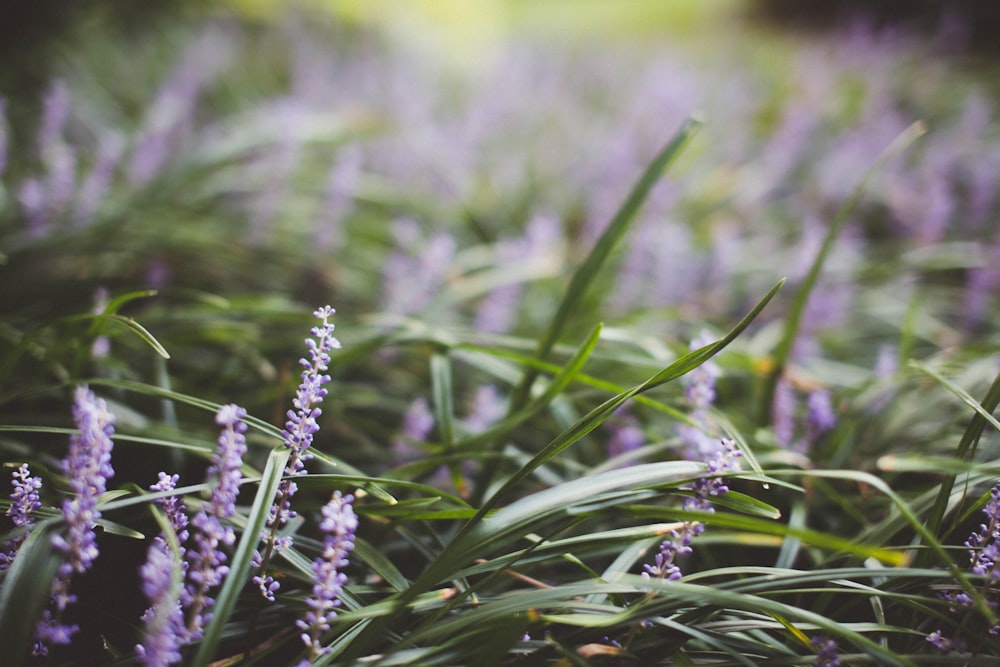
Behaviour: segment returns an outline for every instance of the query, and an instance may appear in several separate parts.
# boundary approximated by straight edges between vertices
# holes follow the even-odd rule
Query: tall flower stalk
[[[302,630],[301,639],[309,649],[309,659],[299,663],[299,667],[307,666],[315,659],[329,652],[321,643],[321,637],[331,628],[330,624],[337,615],[336,608],[340,606],[340,595],[347,578],[343,570],[349,564],[348,557],[354,546],[355,535],[358,525],[358,519],[353,509],[353,495],[342,495],[338,490],[323,508],[320,529],[327,534],[321,555],[312,563],[313,585],[311,594],[306,601],[308,611],[303,619],[297,621],[297,626]]]
[[[184,560],[185,549],[183,545],[189,535],[187,527],[189,522],[181,499],[176,496],[170,496],[158,501],[176,538],[176,545],[171,545],[166,535],[162,534],[155,537],[147,553],[147,560],[140,570],[143,591],[151,605],[142,617],[146,627],[144,642],[136,646],[136,652],[140,662],[148,667],[164,667],[181,661],[182,657],[180,651],[187,635],[180,595],[187,564]],[[175,489],[179,476],[161,472],[157,483],[149,488],[155,492],[168,492]]]
[[[88,571],[99,554],[95,530],[95,526],[102,516],[97,507],[99,496],[106,491],[108,479],[115,474],[110,462],[115,418],[108,410],[105,401],[96,397],[87,386],[76,388],[73,412],[78,431],[70,437],[69,452],[61,464],[73,495],[62,503],[62,511],[67,527],[65,533],[52,537],[52,547],[65,556],[53,582],[50,606],[43,613],[36,630],[35,654],[46,655],[51,644],[67,644],[79,627],[63,623],[64,611],[77,599],[70,591],[71,576]]]
[[[14,490],[11,495],[11,505],[6,514],[10,517],[15,527],[23,529],[22,533],[7,541],[0,549],[0,572],[7,570],[13,561],[20,546],[24,541],[34,522],[33,512],[41,506],[38,490],[42,487],[41,478],[32,476],[27,464],[23,464],[12,473]]]
[[[327,373],[331,351],[340,347],[339,341],[333,336],[334,324],[329,321],[336,311],[332,307],[326,306],[315,311],[312,315],[321,320],[321,324],[310,329],[313,337],[305,340],[309,355],[299,360],[304,369],[293,403],[293,409],[287,412],[287,419],[282,434],[284,443],[291,451],[284,473],[286,477],[280,484],[270,511],[262,539],[262,547],[255,554],[254,563],[259,569],[259,573],[253,580],[264,598],[272,601],[279,585],[267,571],[271,559],[291,544],[291,537],[278,537],[279,529],[297,515],[291,508],[291,499],[297,491],[297,485],[292,478],[305,473],[305,463],[313,457],[308,451],[319,428],[318,419],[322,413],[320,406],[328,391],[323,387],[332,379]]]
[[[242,458],[246,451],[245,434],[247,427],[243,419],[247,416],[244,408],[231,404],[220,407],[215,422],[223,427],[207,476],[217,479],[211,496],[191,522],[194,546],[185,553],[188,566],[185,586],[181,594],[181,601],[186,611],[186,628],[191,640],[195,641],[201,638],[204,626],[211,620],[211,610],[215,600],[210,591],[219,585],[228,573],[227,556],[223,548],[233,545],[235,538],[234,528],[222,523],[234,515],[241,479]]]

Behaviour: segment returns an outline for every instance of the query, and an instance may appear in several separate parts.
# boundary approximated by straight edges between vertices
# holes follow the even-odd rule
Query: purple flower
[[[772,408],[772,428],[776,442],[781,447],[787,447],[791,445],[794,437],[795,427],[795,418],[797,403],[794,388],[788,380],[783,377],[778,380],[775,387]]]
[[[715,476],[721,473],[739,470],[738,458],[742,455],[735,442],[731,440],[723,440],[718,450],[707,462],[707,475],[696,481],[692,487],[694,495],[685,499],[683,506],[685,510],[714,511],[710,499],[727,493],[729,489],[722,478]],[[691,540],[704,531],[704,525],[698,522],[684,521],[668,532],[669,538],[661,543],[659,551],[655,557],[653,564],[644,564],[643,577],[672,581],[680,578],[683,574],[675,561],[680,557],[691,553]]]
[[[684,502],[684,509],[711,512],[715,511],[710,499],[727,493],[729,489],[723,478],[716,476],[722,473],[740,470],[739,458],[743,455],[733,440],[722,440],[720,449],[707,460],[707,476],[698,479],[691,488],[694,492],[693,496],[686,498]]]
[[[176,555],[172,550],[164,535],[156,536],[147,553],[147,560],[140,570],[143,591],[151,605],[141,617],[146,626],[144,643],[135,646],[139,661],[150,667],[162,667],[179,662],[181,658],[180,649],[186,643],[187,631],[185,625],[182,605],[179,598],[187,565],[184,559],[185,549],[182,545],[188,538],[188,520],[183,503],[178,496],[172,495],[155,501],[164,511],[179,544]],[[155,492],[166,492],[174,490],[180,476],[159,472],[158,482],[149,488]]]
[[[506,412],[506,407],[498,389],[493,385],[482,385],[477,388],[473,398],[471,410],[464,420],[464,429],[471,434],[477,434],[487,430],[495,423],[502,419]]]
[[[640,448],[646,441],[646,437],[637,419],[628,412],[627,405],[620,406],[606,423],[607,428],[610,432],[607,448],[609,457],[613,458],[625,455]]]
[[[0,572],[8,569],[14,558],[20,546],[26,538],[34,522],[33,512],[41,506],[38,490],[42,485],[42,479],[31,475],[28,465],[25,463],[12,473],[14,490],[11,495],[11,505],[6,514],[10,517],[15,526],[25,530],[4,544],[0,551]]]
[[[144,643],[136,645],[136,653],[140,662],[148,667],[163,667],[180,662],[182,658],[180,651],[187,635],[182,607],[178,596],[180,591],[184,569],[167,542],[162,536],[156,536],[148,551],[146,563],[141,567],[142,589],[152,606],[141,616],[146,625]]]
[[[343,496],[338,490],[322,510],[323,519],[319,528],[326,533],[321,556],[312,563],[313,581],[312,594],[305,600],[309,609],[304,618],[296,623],[302,631],[301,638],[310,650],[310,660],[329,652],[321,645],[321,636],[330,629],[330,624],[336,616],[336,609],[341,603],[339,597],[347,578],[343,571],[348,564],[349,553],[353,550],[358,521],[352,505],[354,499],[352,495]]]
[[[807,398],[807,408],[805,430],[805,441],[804,446],[807,450],[817,443],[822,436],[836,426],[837,419],[830,393],[824,389],[818,389],[811,392]]]
[[[6,168],[7,160],[8,139],[7,132],[8,134],[6,119],[6,99],[0,96],[0,176],[2,176]]]
[[[965,543],[970,557],[970,569],[974,574],[987,577],[981,592],[985,595],[991,594],[996,579],[1000,579],[1000,481],[990,490],[990,499],[982,509],[988,521],[971,534]],[[927,640],[943,651],[965,651],[970,647],[962,636],[945,637],[939,629],[928,635]],[[974,606],[974,599],[964,591],[945,591],[939,595],[949,603],[949,608],[952,613],[957,613]],[[994,623],[987,629],[991,635],[1000,634],[1000,623]],[[987,600],[987,604],[996,609],[996,600]]]
[[[53,583],[50,607],[44,611],[36,630],[36,654],[45,655],[49,644],[68,644],[77,627],[62,624],[63,611],[77,598],[69,592],[71,576],[88,570],[99,554],[94,527],[102,516],[97,506],[99,496],[106,491],[107,480],[115,474],[110,462],[113,445],[111,437],[115,420],[103,399],[99,399],[85,386],[76,388],[73,413],[79,432],[71,436],[68,455],[61,464],[73,495],[62,503],[62,511],[67,527],[65,534],[52,537],[52,547],[63,554],[64,558]]]
[[[39,155],[47,162],[60,151],[62,144],[62,133],[69,115],[70,105],[70,97],[68,88],[63,80],[54,80],[51,85],[43,100],[43,108],[38,135],[38,147]]]
[[[208,592],[220,584],[229,571],[223,547],[232,545],[236,535],[231,527],[224,525],[223,521],[233,516],[241,479],[242,458],[246,450],[245,435],[247,427],[244,421],[247,412],[241,407],[231,404],[220,407],[216,415],[216,423],[223,427],[216,451],[212,456],[208,476],[216,480],[211,496],[191,522],[194,545],[185,553],[188,567],[185,587],[181,594],[181,600],[187,612],[187,630],[192,640],[199,640],[204,627],[211,619],[211,609],[215,601]]]
[[[642,576],[647,579],[655,578],[667,581],[673,581],[681,578],[682,574],[680,567],[674,562],[677,558],[690,554],[692,550],[690,546],[693,537],[701,533],[703,529],[702,525],[696,522],[685,522],[680,523],[678,528],[671,528],[668,533],[669,539],[662,542],[653,564],[644,564]]]
[[[836,641],[822,635],[811,638],[811,644],[818,649],[814,664],[817,667],[840,667],[840,662],[838,656],[838,645]]]
[[[711,427],[709,412],[715,400],[715,380],[722,373],[714,361],[708,360],[685,376],[685,397],[692,410],[690,416],[692,424],[679,424],[677,431],[684,445],[684,457],[690,460],[699,460],[711,454],[717,447],[717,441],[705,432]],[[695,350],[711,343],[713,339],[706,331],[691,341],[690,349]]]
[[[284,443],[292,450],[284,471],[287,477],[293,477],[305,473],[304,465],[311,457],[308,450],[319,427],[317,421],[322,412],[319,406],[328,391],[322,387],[332,379],[326,373],[330,359],[329,352],[340,347],[339,341],[333,336],[334,326],[328,319],[336,312],[332,307],[326,306],[315,311],[313,316],[322,320],[322,324],[311,329],[312,338],[305,339],[309,357],[300,359],[300,363],[304,368],[296,395],[293,401],[293,410],[287,411],[287,419],[282,434]],[[277,538],[277,529],[296,515],[291,509],[290,502],[297,490],[296,482],[286,479],[279,485],[274,504],[271,508],[263,537],[264,551],[256,551],[253,563],[261,569],[261,574],[252,578],[265,598],[273,601],[275,592],[279,586],[265,571],[272,556],[290,544],[290,537]]]

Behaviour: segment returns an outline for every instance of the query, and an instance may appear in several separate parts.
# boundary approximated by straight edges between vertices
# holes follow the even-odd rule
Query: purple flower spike
[[[136,653],[140,662],[148,667],[166,667],[180,662],[182,658],[180,651],[185,642],[186,632],[182,607],[178,598],[183,568],[174,557],[169,545],[163,537],[157,536],[149,548],[146,562],[140,569],[143,591],[152,604],[141,619],[147,624],[144,644],[136,645]]]
[[[684,499],[684,510],[714,511],[710,499],[727,493],[729,489],[723,478],[714,476],[725,472],[736,471],[740,470],[739,458],[743,455],[733,440],[723,440],[719,451],[707,461],[707,472],[710,476],[702,477],[692,487],[695,496]]]
[[[319,528],[326,533],[322,554],[313,563],[313,584],[311,596],[305,601],[309,609],[304,618],[296,623],[302,631],[301,638],[310,651],[310,659],[314,659],[328,652],[321,644],[321,636],[330,629],[330,624],[336,616],[336,609],[341,603],[339,598],[347,578],[343,571],[348,564],[348,556],[353,549],[358,520],[352,505],[354,499],[352,495],[343,495],[337,490],[322,510],[323,519]]]
[[[187,564],[184,560],[185,548],[179,545],[177,560],[163,534],[155,538],[148,551],[146,563],[140,568],[143,590],[151,605],[141,618],[146,624],[144,643],[136,646],[136,652],[140,662],[148,667],[164,667],[181,661],[180,649],[186,642],[187,632],[184,621],[183,609],[179,599],[183,578],[187,570]],[[180,545],[188,538],[188,521],[183,502],[175,495],[156,501],[164,511]],[[151,486],[150,491],[165,492],[175,489],[179,476],[160,472],[157,483]]]
[[[48,644],[68,644],[77,627],[62,624],[63,611],[76,599],[69,591],[71,576],[88,570],[98,555],[95,526],[102,516],[97,506],[99,496],[106,491],[107,480],[115,474],[110,462],[113,445],[111,438],[115,418],[108,410],[105,401],[97,398],[86,386],[76,388],[73,414],[79,432],[71,436],[68,455],[62,462],[63,471],[74,495],[63,502],[62,511],[67,527],[65,535],[55,535],[52,540],[52,547],[63,554],[65,559],[58,571],[53,584],[50,607],[44,611],[36,630],[35,654],[46,655]]]
[[[25,532],[6,542],[0,550],[0,572],[9,568],[20,546],[26,538],[34,522],[33,512],[41,506],[38,490],[42,485],[42,478],[31,476],[28,464],[23,464],[12,473],[14,490],[11,495],[11,505],[6,514],[12,519],[15,527],[24,528]]]
[[[208,592],[220,584],[229,571],[223,547],[233,545],[235,534],[232,528],[221,523],[234,515],[241,477],[242,458],[246,450],[245,435],[247,427],[243,420],[247,411],[235,405],[225,405],[220,408],[216,416],[216,423],[223,427],[216,452],[212,455],[208,476],[217,480],[211,496],[192,521],[194,546],[186,554],[188,565],[187,582],[180,599],[187,610],[187,630],[192,641],[200,639],[204,627],[209,621],[215,600]]]
[[[306,473],[303,466],[312,456],[307,452],[319,427],[317,419],[323,414],[319,406],[327,394],[327,390],[322,387],[332,379],[327,373],[331,350],[340,348],[340,342],[332,335],[336,326],[328,320],[336,313],[332,307],[326,306],[315,311],[313,316],[322,320],[321,324],[311,329],[312,338],[305,339],[309,357],[300,359],[300,363],[304,368],[296,395],[293,401],[293,410],[289,410],[282,436],[285,444],[292,450],[285,468],[285,476],[292,477]],[[291,537],[277,539],[277,529],[296,516],[292,510],[290,502],[297,490],[296,482],[285,479],[279,485],[274,504],[270,511],[266,528],[262,537],[264,544],[263,552],[255,553],[253,564],[261,569],[261,574],[252,578],[265,598],[272,601],[279,584],[265,571],[271,557],[290,545]]]
[[[824,636],[816,636],[811,639],[812,645],[818,649],[814,664],[817,667],[840,667],[840,662],[838,656],[839,647],[836,641]]]

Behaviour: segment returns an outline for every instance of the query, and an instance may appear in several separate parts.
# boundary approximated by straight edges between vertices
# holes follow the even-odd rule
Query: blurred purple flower
[[[795,432],[797,401],[794,388],[786,378],[781,377],[775,387],[772,408],[772,428],[776,442],[780,447],[787,448],[792,444]]]
[[[34,522],[33,512],[41,506],[38,490],[43,486],[41,478],[31,475],[28,465],[25,463],[12,473],[12,482],[14,489],[11,495],[11,505],[5,514],[11,518],[15,527],[25,529],[22,533],[6,542],[0,549],[0,572],[7,570],[14,559],[20,546],[24,541]]]
[[[305,339],[309,357],[300,359],[300,363],[304,368],[293,404],[294,409],[287,412],[287,419],[282,434],[284,444],[292,450],[284,471],[287,478],[305,474],[304,464],[313,457],[307,452],[319,427],[317,420],[323,414],[320,406],[328,391],[322,387],[332,379],[327,373],[331,351],[340,347],[340,343],[333,335],[335,325],[329,321],[336,311],[329,305],[314,311],[313,316],[321,320],[321,325],[311,328],[313,338]],[[270,559],[291,543],[290,537],[277,538],[277,530],[297,515],[291,509],[291,499],[297,491],[297,485],[290,479],[284,479],[280,484],[262,538],[264,542],[263,550],[255,552],[253,564],[262,571],[252,579],[265,598],[273,601],[275,592],[280,586],[266,571]]]
[[[161,536],[156,536],[148,549],[146,561],[140,569],[143,591],[151,605],[141,619],[145,624],[144,642],[134,647],[140,663],[149,667],[163,667],[180,662],[182,658],[180,651],[187,635],[182,607],[178,595],[181,588],[182,568],[166,540]]]
[[[229,571],[223,547],[231,546],[235,539],[234,529],[222,523],[234,515],[241,479],[242,458],[246,451],[245,433],[247,429],[245,409],[233,404],[221,406],[216,415],[216,423],[223,427],[207,473],[208,478],[214,480],[211,496],[191,521],[193,532],[193,547],[185,552],[187,563],[187,581],[180,597],[187,614],[187,632],[193,642],[200,639],[205,625],[211,620],[211,609],[215,601],[208,592],[220,584]]]
[[[418,223],[410,218],[393,222],[392,229],[396,242],[396,247],[384,262],[384,276],[382,288],[382,308],[387,312],[400,315],[407,315],[419,312],[426,308],[444,285],[457,247],[453,237],[443,232],[434,233],[430,238],[424,239]]]
[[[136,646],[136,652],[140,662],[149,667],[162,667],[180,662],[181,658],[180,650],[185,643],[188,635],[180,598],[184,577],[187,571],[186,550],[183,545],[189,536],[188,521],[183,502],[177,495],[171,495],[156,501],[164,511],[178,542],[178,549],[176,557],[164,535],[156,536],[147,553],[147,561],[140,569],[143,591],[151,605],[140,618],[145,624],[145,642]],[[158,482],[149,488],[154,492],[169,492],[175,489],[179,476],[160,472],[158,476]]]
[[[814,663],[815,667],[840,667],[840,661],[838,655],[839,647],[836,641],[825,636],[816,636],[811,639],[811,645],[817,649],[817,654]]]
[[[97,507],[99,496],[106,491],[108,479],[115,474],[110,462],[113,446],[114,418],[103,399],[98,399],[88,387],[82,386],[75,390],[73,412],[78,431],[71,436],[68,454],[62,462],[63,471],[73,495],[62,503],[62,513],[67,526],[65,535],[55,535],[52,539],[52,547],[63,554],[64,558],[53,583],[50,608],[45,609],[36,629],[36,654],[45,656],[49,644],[67,644],[78,627],[65,624],[61,621],[64,611],[77,598],[68,592],[72,576],[89,570],[99,553],[96,539],[95,526],[102,516]]]
[[[809,393],[807,400],[807,405],[804,441],[801,446],[804,451],[811,449],[823,435],[834,428],[837,422],[837,418],[830,393],[824,389],[817,389]]]
[[[495,385],[480,385],[474,394],[470,412],[463,421],[463,425],[466,431],[471,434],[481,433],[503,418],[506,412],[506,407],[502,397]]]
[[[414,460],[420,456],[420,451],[415,444],[426,442],[434,426],[434,418],[427,400],[423,397],[418,397],[411,402],[403,416],[399,434],[393,442],[393,454],[394,462],[398,464]]]
[[[622,404],[604,424],[610,432],[607,448],[609,458],[614,458],[625,455],[642,447],[647,440],[639,422],[628,410],[627,405]]]
[[[721,375],[721,370],[714,360],[710,359],[685,375],[684,381],[684,396],[691,411],[689,416],[692,423],[678,425],[677,430],[683,445],[683,456],[689,460],[702,460],[714,454],[718,447],[718,440],[706,433],[712,428],[710,410],[716,398],[715,387],[716,378]],[[690,350],[697,350],[713,342],[713,337],[707,332],[703,332],[691,341]]]
[[[311,595],[305,600],[308,610],[303,620],[298,620],[296,624],[302,631],[301,638],[310,651],[310,661],[329,652],[322,646],[321,638],[330,628],[331,623],[337,615],[336,608],[341,605],[340,596],[347,579],[344,569],[349,563],[349,554],[354,548],[355,533],[358,527],[358,519],[352,505],[355,497],[335,491],[329,502],[323,507],[320,528],[326,535],[321,556],[312,563],[313,583]]]
[[[73,216],[75,225],[86,226],[93,222],[113,179],[114,175],[125,149],[125,140],[119,135],[113,132],[99,142],[97,155],[89,173],[81,185],[76,199]]]
[[[141,131],[134,143],[130,160],[126,170],[129,182],[136,186],[145,185],[161,171],[190,131],[198,98],[202,90],[222,72],[232,55],[232,37],[225,28],[219,29],[218,24],[211,24],[182,51],[180,58],[148,107]]]
[[[0,96],[0,177],[2,177],[6,169],[8,156],[8,130],[6,108],[6,99]]]
[[[970,572],[986,578],[981,591],[984,595],[995,594],[995,583],[1000,577],[1000,481],[990,491],[990,499],[984,506],[982,510],[988,521],[971,533],[965,545],[968,549],[970,561]],[[939,629],[928,635],[927,639],[941,650],[947,652],[952,650],[965,651],[969,645],[969,641],[960,634],[950,637],[943,635]],[[974,606],[974,599],[963,590],[943,591],[940,596],[948,602],[950,610],[954,615]],[[994,621],[988,629],[989,634],[996,636],[1000,633],[1000,623]],[[986,604],[996,610],[997,603],[995,599],[988,599]],[[959,627],[960,631],[968,622],[967,617]]]
[[[63,80],[58,79],[51,82],[50,86],[43,100],[43,106],[37,139],[38,145],[38,152],[44,163],[51,166],[51,159],[64,149],[62,134],[69,116],[70,106],[70,96],[68,88]]]
[[[353,210],[355,205],[354,199],[356,195],[360,179],[363,153],[358,145],[352,145],[342,149],[327,176],[326,190],[322,207],[318,213],[315,228],[314,242],[319,249],[340,248],[343,243],[343,223]]]

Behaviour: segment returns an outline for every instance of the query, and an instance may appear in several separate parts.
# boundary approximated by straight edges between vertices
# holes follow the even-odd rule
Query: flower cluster
[[[739,470],[739,459],[742,454],[733,440],[723,440],[718,452],[707,462],[707,474],[695,482],[692,487],[693,494],[685,499],[684,509],[711,512],[715,511],[710,499],[724,494],[729,491],[724,479],[718,475]],[[644,564],[643,577],[648,578],[655,578],[672,581],[680,578],[682,573],[675,560],[692,552],[690,541],[704,531],[704,525],[695,521],[685,521],[669,530],[667,539],[662,542],[652,564]]]
[[[210,619],[214,599],[210,593],[228,573],[227,556],[223,548],[232,544],[235,538],[234,530],[222,522],[234,516],[241,478],[242,458],[246,451],[246,410],[230,403],[219,408],[214,421],[222,427],[207,475],[214,483],[211,496],[190,522],[193,532],[193,544],[191,550],[183,546],[189,536],[188,521],[183,502],[174,494],[158,501],[176,538],[176,548],[172,547],[166,535],[158,535],[150,546],[146,562],[140,570],[143,590],[151,605],[141,617],[146,626],[144,642],[135,648],[139,660],[148,667],[163,667],[180,662],[183,645],[200,638],[204,627]],[[175,489],[179,476],[160,472],[157,483],[149,488],[155,492],[169,492]]]
[[[52,540],[53,548],[63,554],[64,558],[53,583],[50,606],[43,613],[36,630],[36,654],[45,655],[49,644],[67,644],[78,627],[62,623],[63,612],[77,598],[69,592],[72,575],[88,571],[99,553],[94,525],[102,518],[97,506],[99,496],[106,491],[108,479],[115,474],[110,462],[115,418],[108,410],[105,401],[96,397],[87,386],[76,388],[73,413],[78,432],[71,436],[68,455],[61,464],[73,495],[62,503],[62,511],[67,527],[65,535],[55,535]]]
[[[986,598],[992,590],[996,580],[1000,579],[1000,481],[990,490],[990,499],[982,510],[988,520],[972,533],[965,544],[969,551],[971,573],[985,578],[981,591]],[[936,630],[927,636],[928,641],[944,652],[957,651],[962,652],[969,649],[969,642],[962,636],[948,637],[940,630]],[[972,608],[975,603],[972,597],[962,590],[942,592],[942,597],[948,601],[952,613],[957,613],[961,610]],[[993,623],[988,630],[991,635],[1000,635],[1000,623]],[[995,610],[997,605],[995,600],[987,599],[987,604]]]
[[[815,667],[840,667],[840,661],[838,655],[839,646],[836,641],[825,636],[819,635],[811,638],[811,643],[817,650],[816,657],[814,663]]]
[[[728,472],[734,472],[740,469],[739,460],[742,454],[734,441],[729,439],[720,441],[720,447],[707,461],[707,475],[698,479],[692,486],[693,495],[685,499],[684,509],[711,512],[715,511],[710,499],[727,493],[729,489],[724,478],[718,475]]]
[[[23,532],[6,542],[0,550],[0,572],[9,568],[20,546],[26,538],[34,522],[33,512],[42,506],[38,492],[42,484],[41,478],[32,476],[27,464],[23,464],[12,473],[14,490],[11,495],[11,505],[7,512],[7,516],[11,517],[15,527],[22,528]]]
[[[303,619],[296,623],[302,631],[301,638],[310,651],[310,661],[328,652],[321,645],[321,636],[330,629],[330,624],[336,616],[336,608],[340,606],[340,595],[347,578],[343,571],[348,564],[348,556],[353,549],[358,520],[352,505],[354,499],[353,495],[342,495],[338,490],[323,508],[320,528],[326,535],[321,556],[312,563],[313,583],[312,592],[306,601],[309,610]],[[309,665],[308,659],[299,664]]]
[[[716,398],[715,386],[717,377],[722,373],[714,360],[708,360],[693,370],[685,376],[684,397],[691,408],[690,417],[691,423],[678,426],[677,431],[684,446],[683,453],[686,459],[695,460],[703,459],[717,448],[717,441],[705,432],[710,429],[710,410]],[[696,350],[711,343],[713,339],[706,331],[691,341],[690,350]]]
[[[837,417],[830,393],[825,389],[820,388],[812,389],[805,397],[805,414],[801,417],[802,425],[802,436],[796,439],[796,432],[800,402],[794,385],[785,378],[781,378],[776,385],[774,399],[772,405],[772,427],[775,439],[780,446],[805,454],[827,433],[837,425]]]
[[[208,475],[217,480],[211,496],[191,522],[194,545],[185,553],[188,565],[187,581],[181,596],[181,601],[187,611],[187,630],[193,640],[200,639],[204,625],[211,619],[211,609],[215,601],[208,592],[220,584],[229,571],[223,546],[231,546],[235,539],[234,530],[222,522],[233,517],[241,479],[242,458],[246,451],[245,434],[247,427],[243,420],[247,414],[243,408],[232,404],[221,407],[216,416],[216,423],[223,427]]]
[[[304,368],[293,404],[294,409],[287,411],[287,420],[281,435],[285,444],[292,451],[285,468],[285,477],[290,478],[303,474],[305,463],[312,458],[308,451],[319,428],[317,421],[323,411],[319,406],[328,392],[323,386],[332,379],[327,373],[331,351],[340,347],[339,341],[333,336],[334,324],[329,321],[335,312],[332,307],[326,306],[315,311],[312,315],[321,320],[321,324],[311,329],[312,338],[306,339],[309,357],[300,359],[300,363]],[[254,577],[254,581],[265,598],[272,601],[279,585],[266,571],[270,559],[290,544],[290,537],[278,538],[277,533],[279,528],[297,515],[291,509],[291,499],[297,491],[297,486],[292,479],[284,479],[280,485],[262,537],[264,543],[263,550],[255,552],[254,565],[260,569],[260,574]]]

